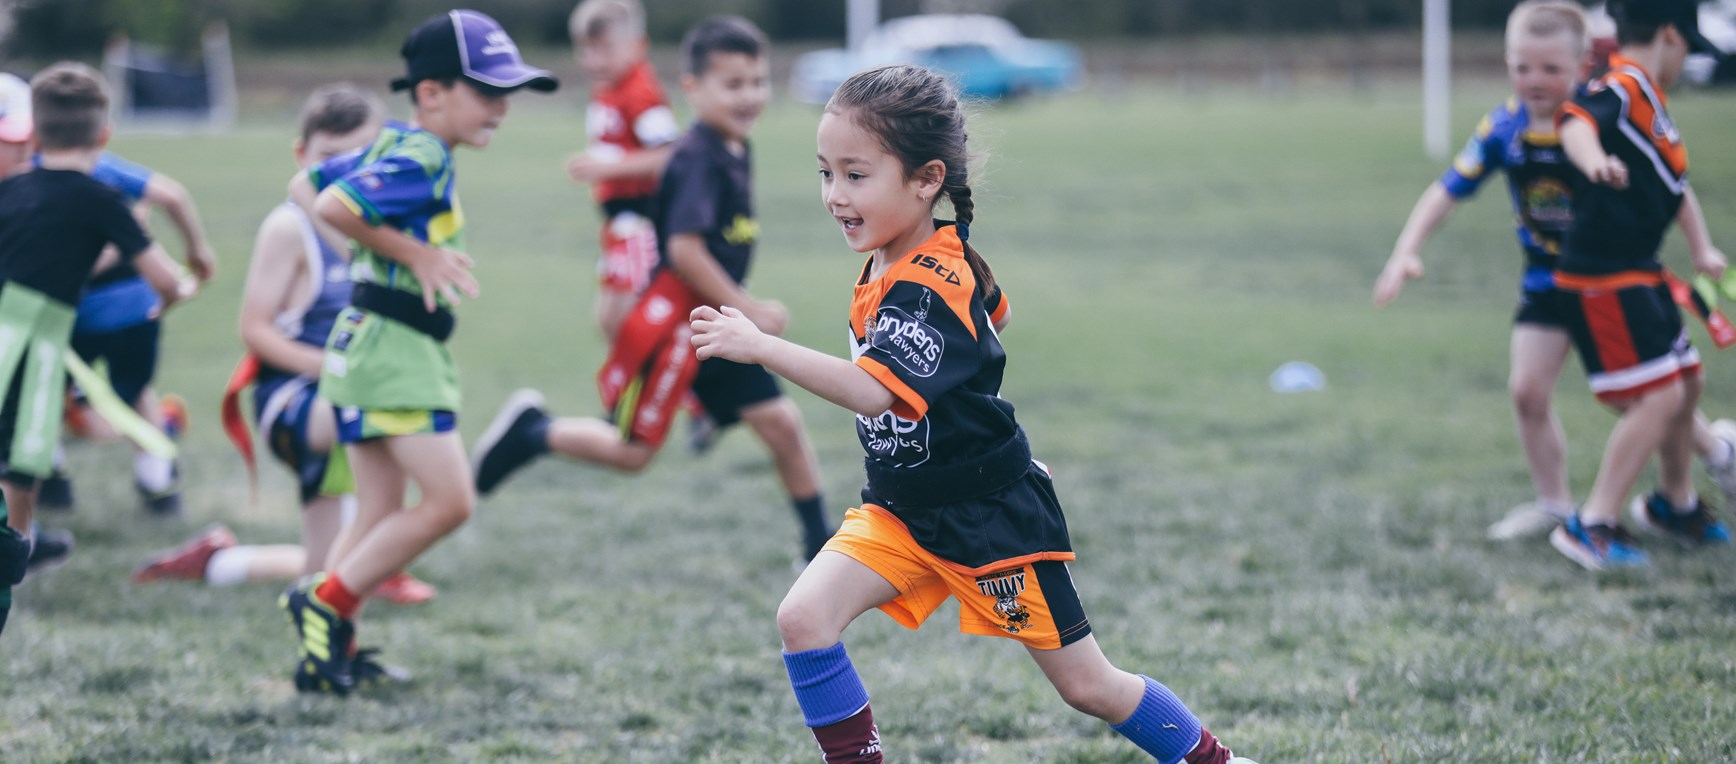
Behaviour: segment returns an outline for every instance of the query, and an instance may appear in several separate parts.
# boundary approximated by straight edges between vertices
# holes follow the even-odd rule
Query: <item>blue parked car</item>
[[[823,104],[846,78],[861,70],[885,64],[904,63],[920,65],[948,75],[959,85],[962,94],[969,97],[1008,98],[1079,87],[1083,78],[1082,58],[1077,48],[1067,43],[1026,38],[1008,21],[999,17],[975,14],[933,14],[895,18],[884,23],[869,36],[860,50],[830,49],[810,52],[797,58],[791,76],[791,95],[798,101]]]

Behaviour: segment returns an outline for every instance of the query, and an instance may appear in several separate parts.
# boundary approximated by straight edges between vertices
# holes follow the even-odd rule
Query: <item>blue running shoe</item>
[[[1586,568],[1595,571],[1613,567],[1643,567],[1649,565],[1649,557],[1624,527],[1598,524],[1587,524],[1576,514],[1571,516],[1551,534],[1550,539],[1553,546],[1565,556]]]
[[[1650,532],[1671,538],[1685,547],[1731,543],[1730,530],[1718,519],[1704,499],[1697,500],[1692,510],[1687,512],[1679,511],[1662,493],[1654,492],[1644,497],[1636,497],[1630,507],[1631,514],[1639,524]]]
[[[316,596],[315,590],[325,577],[323,573],[306,578],[289,588],[279,599],[278,604],[284,609],[300,643],[299,656],[293,678],[298,692],[330,693],[345,697],[355,685],[352,669],[354,626],[351,621],[339,618],[333,609]]]

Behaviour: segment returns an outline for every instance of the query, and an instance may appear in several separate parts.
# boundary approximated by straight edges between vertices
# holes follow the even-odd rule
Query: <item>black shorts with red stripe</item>
[[[1557,273],[1556,289],[1543,297],[1570,334],[1588,377],[1589,385],[1600,400],[1611,403],[1633,400],[1656,388],[1671,384],[1686,374],[1699,374],[1700,358],[1688,339],[1681,315],[1659,271],[1626,271],[1602,276]]]

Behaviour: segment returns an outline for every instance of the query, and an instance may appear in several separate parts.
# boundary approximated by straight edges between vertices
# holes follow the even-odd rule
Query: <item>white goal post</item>
[[[1451,153],[1450,118],[1450,77],[1451,41],[1450,0],[1424,0],[1423,35],[1424,145],[1429,158],[1443,162]]]

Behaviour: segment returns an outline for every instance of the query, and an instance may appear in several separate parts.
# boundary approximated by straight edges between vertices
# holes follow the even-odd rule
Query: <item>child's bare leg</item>
[[[808,497],[820,493],[820,478],[816,455],[805,433],[800,412],[792,399],[781,397],[742,409],[740,415],[770,451],[781,482],[792,497]]]
[[[1139,704],[1145,690],[1145,681],[1138,676],[1112,666],[1090,634],[1078,641],[1055,650],[1026,649],[1066,703],[1077,710],[1116,725],[1127,720]]]
[[[1565,464],[1566,442],[1562,426],[1552,407],[1552,393],[1571,348],[1571,338],[1562,330],[1530,324],[1519,324],[1514,327],[1511,340],[1509,389],[1513,402],[1520,440],[1530,469],[1530,474],[1538,499],[1561,508],[1571,508],[1572,500]]]
[[[305,504],[302,509],[302,536],[304,553],[299,565],[301,569],[297,575],[308,574],[324,570],[332,560],[331,553],[338,538],[345,526],[346,503],[354,499],[349,497],[335,496],[320,496]]]
[[[356,514],[352,521],[341,530],[326,557],[324,569],[330,570],[351,553],[369,533],[389,516],[403,510],[408,476],[387,450],[384,439],[376,439],[346,447],[356,483]]]
[[[1149,677],[1124,672],[1110,664],[1091,634],[1073,643],[1055,650],[1025,648],[1066,703],[1077,710],[1101,719],[1158,761],[1221,764],[1231,755],[1170,690]]]
[[[1685,391],[1679,382],[1648,391],[1640,399],[1615,407],[1621,411],[1620,418],[1611,432],[1597,478],[1579,514],[1586,523],[1613,525],[1619,524],[1620,509],[1644,467],[1662,443],[1670,427],[1677,421],[1685,396]]]
[[[777,612],[777,621],[784,650],[791,653],[828,647],[838,642],[844,629],[860,615],[895,598],[899,593],[893,585],[867,566],[841,553],[823,552],[804,570],[781,603]]]
[[[804,559],[812,559],[832,536],[832,528],[825,516],[817,458],[803,426],[799,409],[791,398],[780,397],[741,409],[740,414],[772,454],[776,470],[791,499],[793,508],[803,529]]]
[[[1692,462],[1694,454],[1697,405],[1703,386],[1700,374],[1685,374],[1681,379],[1682,397],[1678,408],[1669,419],[1668,427],[1659,446],[1659,491],[1676,507],[1688,508],[1694,504],[1694,492],[1692,478]]]
[[[598,289],[595,307],[595,317],[599,328],[606,339],[613,340],[627,316],[639,300],[639,294],[609,289]]]
[[[457,432],[381,438],[384,455],[397,465],[401,473],[417,484],[422,501],[414,507],[388,513],[362,535],[352,548],[342,550],[331,570],[352,593],[368,593],[469,519],[474,509],[475,497],[468,462]],[[364,465],[356,464],[359,500],[363,495]],[[357,525],[362,522],[365,510],[358,512]]]
[[[656,455],[656,449],[643,443],[622,440],[616,426],[600,419],[592,418],[569,417],[552,420],[548,425],[547,440],[550,450],[580,461],[607,466],[623,472],[634,473],[644,470]]]
[[[822,749],[825,762],[858,764],[882,761],[878,734],[866,691],[840,640],[843,629],[861,614],[898,596],[892,584],[862,563],[836,552],[821,552],[811,561],[778,608],[777,619],[787,671],[806,722]]]
[[[28,485],[16,483],[9,480],[0,480],[0,492],[3,492],[7,513],[7,525],[21,536],[28,539],[34,514],[36,494],[39,484],[34,481]]]

